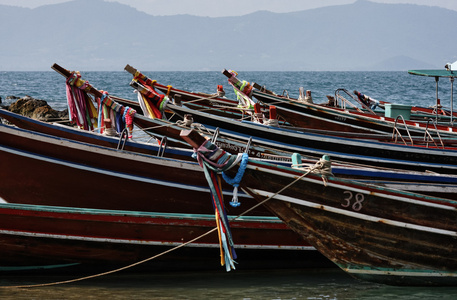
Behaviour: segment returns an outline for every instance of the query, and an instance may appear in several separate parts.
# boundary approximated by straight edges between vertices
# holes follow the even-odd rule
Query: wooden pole
[[[124,69],[126,71],[134,76],[138,70],[128,64],[127,64]]]
[[[189,130],[182,130],[179,136],[191,146],[195,149],[198,149],[205,141],[206,143],[206,138],[200,135],[198,132],[191,129]]]
[[[51,68],[63,76],[68,79],[71,75],[73,73],[68,70],[55,63],[54,63]],[[88,88],[88,92],[95,96],[100,98],[102,97],[102,93],[91,85],[89,85]]]
[[[263,87],[256,83],[253,83],[253,87],[260,91],[264,92],[268,94],[274,95],[274,92],[271,91]]]

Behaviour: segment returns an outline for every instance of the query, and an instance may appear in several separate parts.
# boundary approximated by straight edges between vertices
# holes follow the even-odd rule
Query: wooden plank
[[[180,134],[180,137],[192,146],[193,148],[198,149],[206,140],[206,138],[200,135],[197,131],[191,130],[182,130]]]

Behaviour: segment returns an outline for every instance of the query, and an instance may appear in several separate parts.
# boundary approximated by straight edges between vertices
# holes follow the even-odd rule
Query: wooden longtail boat
[[[185,91],[168,85],[161,84],[156,81],[149,78],[128,64],[124,69],[135,76],[130,85],[134,88],[140,91],[144,90],[144,85],[149,85],[155,90],[159,91],[171,99],[177,104],[181,104],[191,109],[230,118],[248,120],[262,123],[270,118],[269,108],[272,106],[263,104],[257,108],[258,114],[262,115],[259,121],[255,116],[256,110],[250,106],[254,101],[250,100],[249,105],[242,105],[236,100],[218,97],[218,94],[209,94]],[[301,130],[305,128],[307,132],[323,133],[338,136],[345,136],[360,137],[363,133],[373,134],[372,138],[381,139],[387,139],[391,140],[391,135],[387,135],[384,131],[375,130],[370,128],[362,127],[338,121],[334,126],[328,126],[328,120],[320,121],[322,120],[310,117],[304,119],[302,114],[279,107],[274,107],[279,127],[290,128],[297,130]],[[138,111],[142,111],[139,104],[133,104],[129,100],[121,99],[115,99],[120,103],[133,107]],[[310,127],[308,123],[313,123]]]
[[[456,136],[457,128],[453,126],[452,118],[450,124],[445,125],[441,124],[435,124],[427,117],[425,121],[411,120],[406,116],[398,117],[394,115],[390,116],[386,115],[382,116],[372,112],[368,112],[357,109],[348,109],[326,105],[308,103],[287,97],[278,95],[261,87],[259,84],[253,84],[258,89],[252,89],[251,96],[263,103],[273,105],[284,110],[287,115],[288,121],[295,126],[307,128],[317,128],[314,126],[323,126],[329,130],[346,130],[350,128],[341,127],[341,123],[368,130],[373,130],[377,132],[387,132],[392,134],[394,127],[403,133],[429,135],[438,141],[441,136]],[[457,71],[442,71],[439,76],[453,78],[457,77]],[[430,117],[436,116],[431,114]],[[410,115],[410,111],[406,114]],[[234,75],[225,73],[227,75]]]
[[[195,214],[197,222],[199,217],[208,218],[214,214],[209,190],[201,170],[195,162],[159,157],[147,153],[154,147],[129,141],[124,144],[132,151],[113,149],[116,140],[100,135],[35,121],[2,111],[5,118],[26,128],[37,129],[50,135],[0,124],[0,161],[2,161],[2,171],[0,175],[0,202],[8,204],[18,204],[56,206],[79,209],[82,214],[87,209],[132,211],[154,214],[168,214],[171,222],[177,222],[177,216],[184,215],[191,219]],[[254,232],[253,243],[247,243],[239,248],[260,251],[259,257],[266,255],[266,259],[277,250],[313,249],[263,207],[258,207],[245,214],[247,228],[256,228],[260,230]],[[254,204],[254,200],[240,192],[238,201],[245,204],[240,207],[226,207],[230,219],[242,214]],[[212,243],[205,246],[211,248],[220,248],[216,232],[212,237]],[[284,239],[273,236],[267,228],[286,231],[280,234]],[[187,155],[188,151],[176,151],[172,155],[180,156]],[[26,246],[31,246],[37,243],[36,239],[31,238]],[[223,194],[233,197],[233,190],[224,190]],[[249,239],[251,233],[244,231],[243,238]],[[234,229],[234,236],[238,235],[238,229]],[[243,224],[243,218],[239,218],[239,224]],[[133,253],[139,249],[130,248]],[[197,230],[186,228],[192,232]],[[164,247],[169,243],[164,241]],[[25,261],[24,264],[34,263]]]
[[[455,285],[457,281],[457,201],[450,200],[374,186],[309,171],[304,171],[248,159],[239,186],[272,211],[294,230],[305,238],[322,253],[350,275],[363,280],[396,285]],[[205,139],[190,132],[183,132],[181,136],[197,150],[202,145],[210,149]],[[224,169],[225,173],[231,176],[241,171]],[[207,153],[198,151],[199,156]]]
[[[210,196],[202,173],[195,162],[185,161],[107,148],[48,135],[0,124],[0,133],[2,165],[0,196],[5,202],[105,209],[182,213],[211,213],[213,208],[204,201]],[[269,214],[261,209],[257,212],[263,215]],[[226,191],[230,197],[232,191]]]
[[[359,139],[338,137],[290,130],[267,126],[251,122],[234,120],[169,104],[167,107],[182,117],[186,115],[192,115],[194,122],[204,124],[205,127],[213,130],[217,128],[227,136],[246,139],[251,136],[257,145],[273,148],[277,148],[299,153],[305,156],[321,156],[326,153],[339,161],[352,162],[364,164],[402,169],[454,174],[457,167],[457,148],[431,145],[408,145]]]
[[[187,144],[181,141],[173,143],[183,146],[182,148],[168,147],[168,142],[165,138],[160,146],[158,142],[162,139],[155,139],[151,142],[145,142],[136,138],[132,140],[118,134],[111,136],[81,129],[76,127],[53,123],[45,122],[26,117],[0,108],[0,117],[12,124],[20,128],[50,135],[67,139],[96,145],[114,149],[144,154],[155,156],[163,156],[169,158],[175,158],[183,160],[192,160],[191,156],[192,152],[189,148]]]
[[[192,240],[210,231],[215,227],[214,216],[210,214],[189,214],[150,212],[126,210],[111,210],[6,203],[0,203],[0,271],[26,271],[38,269],[62,269],[76,267],[83,268],[124,266],[148,258]],[[273,258],[278,261],[271,261],[272,265],[281,264],[292,266],[291,263],[305,265],[286,257],[298,252],[291,249],[314,249],[310,246],[297,246],[297,240],[304,244],[298,236],[286,228],[285,224],[273,217],[241,217],[231,222],[233,236],[240,244],[241,255],[247,254],[244,258],[240,257],[240,261],[246,261],[246,266],[259,267],[263,259]],[[202,269],[216,269],[218,264],[217,256],[218,248],[216,232],[212,232],[182,248],[151,261],[145,267],[155,270],[187,269],[191,268]],[[282,251],[283,258],[279,255],[277,245],[271,244],[263,238],[264,235],[282,242],[281,246],[288,250]],[[310,257],[318,258],[310,250]],[[309,260],[309,267],[314,264]]]
[[[408,191],[412,191],[452,199],[457,196],[457,175],[453,175],[454,166],[442,166],[438,164],[420,164],[425,169],[434,169],[438,171],[442,168],[449,168],[449,174],[443,174],[432,172],[418,172],[409,170],[389,168],[388,165],[405,167],[410,164],[406,161],[384,160],[379,158],[369,165],[360,163],[370,161],[365,157],[361,156],[359,162],[355,159],[350,164],[344,155],[342,160],[333,160],[332,172],[338,177],[351,179],[359,181]],[[216,135],[215,143],[220,147],[231,153],[236,153],[246,151],[253,158],[273,163],[291,166],[291,157],[294,153],[290,150],[295,149],[298,153],[307,153],[307,157],[303,158],[303,163],[312,164],[323,155],[324,151],[311,152],[305,151],[301,148],[286,144],[281,144],[279,148],[274,142],[254,137],[249,141],[250,136],[224,130],[219,128],[216,132],[205,127],[202,131],[199,127],[191,127],[207,138],[212,140]],[[165,135],[172,138],[177,138],[176,134],[182,130],[192,128],[157,119],[149,119],[138,116],[134,119],[140,127],[149,128],[157,128],[152,131],[158,136]],[[413,164],[406,169],[416,169],[417,165]],[[378,163],[381,167],[374,167]],[[245,148],[249,143],[249,149]]]
[[[297,100],[267,93],[259,90],[253,90],[252,95],[262,103],[273,105],[282,109],[287,116],[290,123],[298,127],[309,128],[316,128],[315,126],[335,131],[340,130],[350,131],[355,130],[365,130],[365,132],[384,133],[392,133],[395,127],[404,136],[408,137],[408,132],[412,135],[420,135],[425,136],[428,132],[435,140],[439,141],[440,137],[436,133],[438,130],[439,135],[443,137],[450,135],[455,135],[457,129],[451,126],[436,125],[436,129],[433,122],[427,122],[416,120],[405,120],[373,114],[369,114],[363,111],[350,110],[310,103],[304,103]],[[347,126],[341,126],[342,123]],[[409,129],[406,132],[405,128]]]
[[[320,106],[334,108],[342,108],[347,111],[370,112],[379,116],[384,117],[386,113],[385,110],[389,105],[395,108],[397,104],[385,101],[373,99],[356,90],[354,90],[352,95],[347,89],[340,88],[335,91],[335,97],[328,95],[329,102],[325,103],[311,103]],[[422,121],[433,119],[443,123],[451,121],[450,115],[453,114],[455,119],[457,117],[457,113],[451,111],[452,109],[448,110],[443,108],[440,104],[440,98],[436,106],[426,107],[398,105],[397,107],[401,109],[400,111],[406,113],[410,112],[409,116],[411,120]],[[257,92],[261,92],[279,97],[281,99],[281,103],[285,101],[295,101],[304,102],[289,96],[288,92],[281,95],[275,93],[256,83],[253,83],[254,91],[251,95],[258,94],[258,98],[263,98],[263,94]],[[365,105],[370,102],[375,103],[376,107],[382,108],[382,110],[369,110],[363,107]]]
[[[374,165],[391,167],[399,169],[409,169],[423,171],[429,170],[437,172],[454,173],[456,159],[452,158],[456,153],[453,148],[439,149],[438,145],[431,146],[427,143],[423,145],[400,145],[393,143],[386,143],[328,136],[269,127],[246,121],[239,121],[181,107],[169,103],[166,108],[171,110],[184,119],[185,115],[192,115],[193,120],[213,130],[217,127],[224,131],[224,134],[235,138],[253,136],[257,144],[271,148],[279,147],[308,156],[330,152],[338,160]],[[147,128],[146,121],[136,119],[136,124],[143,128]],[[448,143],[456,143],[449,140]],[[138,121],[144,123],[139,125]]]
[[[130,85],[139,91],[145,91],[144,85],[148,85],[155,90],[159,91],[174,101],[178,105],[182,104],[191,109],[225,117],[242,120],[247,120],[261,123],[270,119],[270,105],[264,105],[256,107],[252,107],[254,100],[248,100],[250,104],[240,104],[238,100],[228,99],[224,97],[219,97],[219,93],[211,94],[185,91],[171,86],[161,84],[156,81],[149,78],[133,67],[126,65],[125,70],[135,76]],[[293,111],[289,111],[279,107],[274,107],[276,117],[279,127],[297,130],[303,130],[304,127],[307,132],[321,133],[338,136],[360,137],[365,132],[364,138],[369,138],[386,140],[390,140],[393,138],[384,132],[375,130],[368,128],[362,128],[349,124],[339,122],[337,126],[332,130],[327,126],[328,121],[319,124],[317,119],[312,120],[314,126],[302,126],[301,122],[308,122],[312,119],[302,120],[303,116]],[[127,99],[114,99],[120,103],[133,107],[138,111],[142,111],[141,107],[137,104],[132,103]],[[261,116],[256,117],[256,109],[257,114]]]
[[[190,109],[205,112],[216,115],[235,119],[252,121],[258,123],[268,122],[272,114],[268,111],[273,108],[278,122],[278,127],[281,128],[342,137],[361,138],[388,142],[405,137],[409,142],[416,143],[423,143],[424,139],[432,141],[429,136],[409,134],[409,136],[405,131],[401,137],[402,126],[399,126],[399,132],[394,135],[385,131],[376,130],[374,129],[346,123],[339,120],[332,121],[333,125],[329,126],[329,121],[303,114],[294,110],[268,105],[264,105],[254,108],[248,108],[238,105],[238,101],[219,97],[215,94],[210,94],[191,92],[178,89],[171,86],[158,83],[156,80],[152,80],[131,66],[128,65],[124,68],[135,77],[130,84],[134,88],[140,91],[146,90],[144,85],[150,85],[154,91],[158,90],[171,99],[179,105],[184,105]],[[130,100],[114,97],[112,98],[122,104],[134,108],[138,112],[142,111],[140,105]],[[444,145],[455,142],[440,138],[440,142]],[[137,80],[142,77],[142,82]],[[260,111],[256,114],[256,110]]]
[[[261,125],[252,122],[236,120],[186,108],[168,103],[167,108],[183,119],[191,114],[194,122],[200,123],[211,129],[221,128],[226,136],[231,136],[235,138],[242,136],[252,136],[259,145],[272,148],[279,147],[308,156],[328,153],[337,160],[403,169],[449,173],[455,173],[457,158],[457,147],[450,147],[457,142],[454,138],[446,140],[446,144],[442,141],[438,144],[427,139],[421,143],[411,140],[409,145],[406,140],[401,141],[406,145],[394,143],[371,141],[353,138],[344,138],[326,135],[295,131]],[[138,91],[148,98],[150,93],[155,94],[151,89],[139,88]],[[145,128],[144,124],[139,126]]]
[[[350,164],[333,161],[332,170],[336,177],[354,179],[365,182],[403,190],[413,191],[446,198],[454,198],[457,194],[457,175],[418,172],[402,170],[394,170],[380,167],[376,168],[357,164]],[[22,128],[71,140],[117,149],[119,145],[119,137],[111,137],[70,127],[42,122],[0,109],[0,117]],[[193,151],[188,149],[169,147],[162,147],[156,144],[136,142],[128,140],[122,150],[163,157],[195,161],[191,156]],[[247,150],[251,157],[255,157],[263,160],[290,166],[292,162],[291,158],[293,153],[288,151],[276,149],[261,147],[252,142]],[[184,129],[190,129],[190,127],[175,124],[159,119],[147,119],[139,115],[135,115],[135,119],[140,123],[145,122],[148,128],[157,128],[155,135],[159,138],[166,136],[171,140],[179,139],[179,133]],[[229,149],[231,153],[246,151],[247,142],[224,137],[220,133],[215,141],[218,146]],[[311,165],[316,161],[316,157],[302,158],[303,163]],[[212,138],[214,134],[202,131],[198,131],[208,138]]]
[[[366,180],[387,186],[392,186],[407,190],[413,190],[435,195],[439,195],[445,197],[451,197],[455,195],[455,189],[452,185],[454,180],[451,176],[447,176],[426,174],[417,174],[410,172],[391,170],[368,169],[364,166],[348,167],[343,166],[334,170],[335,174],[360,180]],[[162,136],[172,137],[176,141],[179,132],[183,126],[178,126],[156,119],[152,120],[138,115],[135,115],[135,123],[143,128],[148,128]],[[271,147],[261,146],[256,145],[256,139],[248,151],[257,157],[267,157],[263,154],[271,155],[290,156],[291,152],[284,154],[283,150],[276,150]],[[245,137],[245,141],[241,142],[235,140],[236,134],[228,138],[224,137],[224,131],[218,138],[219,144],[229,147],[235,151],[239,151],[244,148],[247,143],[247,137]],[[437,168],[436,164],[425,164],[425,168],[430,169]],[[314,157],[322,155],[322,153],[316,153],[308,152],[307,155],[314,155]],[[389,161],[383,160],[378,164],[384,165],[388,165]],[[362,161],[366,160],[366,157],[362,157]],[[393,166],[398,167],[398,161],[397,163]],[[129,101],[128,105],[134,105]],[[61,73],[69,72],[64,70]]]
[[[161,239],[160,232],[184,216],[192,225],[181,230],[188,230],[186,235],[181,231],[183,241],[194,232],[195,237],[204,229],[196,230],[200,218],[207,219],[214,216],[209,190],[200,167],[195,163],[112,149],[51,136],[0,124],[0,161],[2,161],[2,171],[0,175],[0,202],[8,204],[40,205],[80,209],[80,214],[89,209],[108,210],[118,210],[127,215],[142,212],[149,215],[152,223],[154,214],[166,216],[162,220],[164,227],[157,226],[157,241]],[[301,249],[314,250],[263,207],[258,207],[236,221],[237,225],[233,230],[234,236],[241,234],[246,242],[240,243],[240,248],[261,252],[256,255],[261,257],[264,249],[267,256],[274,250],[294,251]],[[227,209],[230,219],[240,215],[256,203],[253,199],[240,192],[239,196],[240,207],[232,207],[227,204]],[[199,245],[211,248],[219,248],[217,233],[211,236],[211,243],[207,242]],[[37,244],[38,238],[27,237],[30,244],[22,245],[28,247]],[[226,190],[222,193],[231,198],[233,194],[232,190]],[[164,246],[169,246],[168,240],[163,240]],[[139,249],[129,248],[134,253]],[[1,260],[0,265],[7,261]],[[278,235],[272,233],[278,231]]]
[[[310,132],[339,136],[360,137],[386,141],[393,140],[392,134],[393,128],[408,139],[418,142],[425,139],[433,139],[438,143],[441,139],[441,143],[446,144],[441,137],[434,132],[436,128],[432,123],[424,125],[426,129],[417,129],[418,124],[414,123],[414,127],[406,131],[401,119],[398,123],[392,118],[388,119],[393,122],[387,124],[376,125],[377,120],[368,120],[369,126],[358,121],[354,121],[349,117],[340,115],[351,113],[350,109],[340,109],[327,105],[310,104],[313,107],[306,107],[302,110],[296,109],[293,104],[303,104],[294,99],[279,96],[270,91],[264,89],[257,84],[253,86],[265,91],[266,97],[270,95],[281,98],[280,104],[274,106],[280,127],[290,128],[291,124],[297,130],[305,129]],[[249,105],[245,106],[239,104],[238,101],[220,97],[218,93],[210,94],[191,92],[178,89],[171,86],[158,83],[127,64],[125,70],[134,76],[131,86],[141,91],[141,85],[150,85],[153,89],[161,92],[171,99],[178,98],[180,103],[191,109],[231,118],[249,120],[259,122],[254,118],[255,112],[249,106],[255,102],[250,99],[251,94],[243,96],[249,99]],[[432,109],[413,107],[412,112],[420,112],[424,115],[418,116],[413,113],[413,117],[419,120],[425,116],[438,116]],[[264,115],[266,121],[269,117],[268,107],[276,102],[263,101],[263,106],[258,108],[260,114]],[[224,70],[223,74],[229,77],[229,82],[237,89],[231,81],[239,81],[234,74]],[[439,129],[445,129],[445,132],[439,131],[444,135],[452,131],[448,125]],[[366,111],[353,109],[353,114],[366,114]],[[250,93],[255,95],[257,91],[249,89]],[[381,101],[383,105],[391,105],[391,103]],[[379,116],[380,120],[385,121],[385,116]],[[328,112],[334,114],[329,118]],[[128,106],[128,101],[123,103]],[[363,104],[362,100],[357,101]],[[139,78],[143,81],[138,82]],[[326,112],[327,107],[330,111]]]
[[[154,89],[159,91],[175,102],[184,104],[188,107],[193,109],[207,111],[211,111],[218,115],[240,119],[246,115],[242,112],[249,110],[250,108],[238,106],[238,101],[230,99],[224,97],[225,93],[222,86],[218,86],[217,92],[213,94],[186,91],[178,89],[169,85],[164,85],[159,83],[155,80],[149,78],[138,70],[129,65],[126,65],[125,70],[134,76],[130,84],[132,87],[144,84],[149,84]],[[135,110],[142,111],[138,103],[136,105]],[[117,99],[121,104],[124,99]]]

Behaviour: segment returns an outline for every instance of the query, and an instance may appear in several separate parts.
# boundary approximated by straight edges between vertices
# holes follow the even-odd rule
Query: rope
[[[279,120],[277,119],[269,119],[267,120],[266,120],[262,123],[266,126],[277,127],[279,127]]]
[[[222,176],[223,178],[226,182],[234,187],[233,196],[232,200],[229,204],[233,207],[237,207],[241,205],[241,204],[238,200],[238,188],[247,166],[248,160],[248,156],[247,152],[242,154],[242,159],[240,165],[240,166],[235,177],[233,178],[230,177],[223,172],[222,171]]]
[[[196,99],[188,101],[185,101],[185,103],[192,103],[200,101],[205,100],[216,98],[218,98],[218,95],[216,94],[208,97],[206,97],[196,98]],[[220,102],[222,102],[221,100]],[[234,107],[236,107],[235,105]]]
[[[135,131],[140,131],[144,132],[150,129],[155,129],[165,127],[170,127],[175,125],[177,124],[171,123],[170,124],[160,125],[155,126],[151,127],[146,127],[132,130]]]
[[[311,173],[311,170],[310,170],[305,173],[297,178],[293,181],[274,194],[263,200],[249,209],[238,216],[235,218],[238,218],[245,214],[249,212],[268,201],[275,197],[294,184],[300,180],[305,177],[310,173]],[[243,191],[249,194],[250,193],[246,192],[246,189],[242,188]],[[231,221],[234,220],[233,218]]]
[[[320,173],[324,184],[326,186],[327,186],[327,181],[328,183],[327,176],[333,176],[331,165],[331,163],[328,156],[324,155],[323,157],[319,159],[319,161],[315,163],[315,165],[302,168],[307,164],[293,164],[292,166],[293,168],[297,168],[303,170],[307,170],[309,174],[309,172],[316,173]]]
[[[0,289],[30,288],[40,287],[57,285],[71,283],[81,281],[115,273],[120,271],[125,270],[144,263],[166,254],[185,246],[196,241],[201,238],[217,230],[217,226],[207,232],[191,240],[180,245],[165,251],[161,253],[143,260],[123,267],[105,272],[84,277],[64,281],[48,283],[32,285],[12,286],[0,286]]]
[[[115,129],[113,128],[106,128],[106,126],[103,134],[109,136],[117,136],[117,133]]]

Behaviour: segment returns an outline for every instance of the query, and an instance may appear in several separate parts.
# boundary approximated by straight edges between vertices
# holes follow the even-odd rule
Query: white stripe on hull
[[[395,276],[426,277],[457,277],[457,273],[453,272],[429,271],[413,271],[415,270],[407,271],[385,270],[363,269],[359,269],[343,268],[341,269],[351,274],[366,275],[380,275]]]
[[[380,197],[388,198],[390,200],[395,200],[416,205],[420,205],[425,206],[432,207],[449,210],[457,210],[457,208],[453,206],[423,201],[416,200],[406,197],[391,195],[385,195],[381,193],[377,192],[373,192],[372,190],[364,189],[359,188],[350,186],[342,185],[328,181],[325,186],[330,186],[336,188],[355,192],[360,193],[374,195]],[[248,164],[248,168],[255,170],[260,170],[260,171],[284,177],[288,177],[291,178],[291,181],[297,178],[299,176],[286,173],[279,170],[270,169],[254,166]],[[321,179],[315,179],[305,176],[300,180],[310,182],[314,184],[325,185]]]
[[[457,237],[457,232],[453,231],[434,228],[403,222],[381,218],[367,215],[364,214],[337,208],[321,204],[311,202],[291,197],[280,195],[275,195],[274,199],[297,204],[303,206],[326,211],[345,216],[375,223],[380,223],[392,226],[421,231],[437,234],[447,235],[451,237]],[[270,197],[274,195],[274,193],[269,192],[262,190],[254,189],[250,189],[258,194],[262,195],[266,197]]]
[[[5,230],[0,230],[0,234],[37,238],[46,238],[66,240],[71,240],[89,242],[109,243],[120,244],[145,245],[146,246],[178,246],[183,244],[183,242],[170,242],[158,241],[144,240],[122,239],[118,239],[98,237],[93,237],[72,235],[54,234],[30,232]],[[315,248],[311,246],[298,246],[276,245],[261,245],[239,244],[235,244],[235,248],[246,249],[271,249],[275,250],[279,249],[288,250],[315,250]],[[220,247],[219,243],[196,243],[187,244],[186,247],[191,247],[218,248]]]

